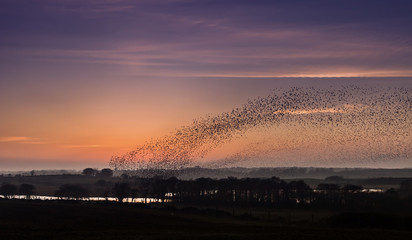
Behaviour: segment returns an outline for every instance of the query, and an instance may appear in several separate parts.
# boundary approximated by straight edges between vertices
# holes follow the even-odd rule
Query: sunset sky
[[[354,84],[412,87],[412,1],[351,0],[347,1],[192,0],[0,0],[0,170],[81,168],[86,167],[107,167],[111,155],[124,153],[153,138],[158,138],[190,123],[194,119],[231,110],[258,96],[267,96],[274,87],[305,86],[320,87],[343,84]],[[397,166],[412,167],[410,159]]]

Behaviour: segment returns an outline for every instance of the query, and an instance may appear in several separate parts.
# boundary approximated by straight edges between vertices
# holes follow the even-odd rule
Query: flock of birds
[[[110,161],[110,167],[120,170],[157,169],[174,170],[189,166],[195,161],[203,158],[214,149],[229,144],[237,139],[247,138],[250,132],[255,132],[255,136],[262,136],[261,140],[251,139],[250,143],[236,153],[218,161],[213,161],[213,167],[235,166],[239,163],[255,161],[260,158],[265,158],[268,162],[277,160],[298,159],[309,162],[314,160],[333,161],[378,161],[388,159],[400,159],[410,158],[412,151],[412,93],[410,88],[395,88],[361,87],[352,85],[347,86],[319,89],[314,88],[296,87],[285,89],[274,89],[269,96],[250,100],[242,106],[217,115],[196,119],[190,124],[177,129],[173,133],[158,139],[153,139],[123,155],[113,156]]]

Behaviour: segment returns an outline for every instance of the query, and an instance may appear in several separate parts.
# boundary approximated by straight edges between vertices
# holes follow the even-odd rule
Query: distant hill
[[[254,178],[269,178],[274,176],[279,177],[282,179],[305,179],[309,178],[320,179],[324,179],[331,176],[339,176],[345,178],[354,178],[358,179],[377,178],[387,177],[402,178],[407,178],[412,177],[412,169],[382,169],[360,168],[316,168],[292,167],[270,168],[242,168],[238,167],[232,168],[219,168],[215,169],[209,168],[194,167],[192,168],[185,168],[180,170],[166,171],[147,170],[134,172],[132,175],[144,176],[157,175],[175,176],[181,179],[194,179],[202,177],[217,178],[225,178],[230,177],[243,178],[247,177]]]
[[[171,176],[175,176],[181,179],[196,179],[201,177],[216,178],[225,178],[230,177],[243,178],[247,177],[252,178],[269,178],[275,176],[284,179],[306,179],[310,178],[317,179],[324,179],[331,176],[338,176],[347,179],[387,178],[412,178],[412,169],[410,168],[403,169],[357,168],[333,168],[291,167],[269,168],[243,168],[239,167],[229,168],[211,168],[193,167],[176,170],[145,170],[130,172],[127,174],[132,175],[151,177],[157,175],[161,175],[166,177]],[[75,174],[81,174],[81,171],[75,170],[35,170],[34,172],[28,171],[0,171],[0,174],[5,175],[11,174],[12,176],[19,175],[29,176],[32,175],[52,175]],[[117,175],[120,175],[125,172],[118,172]]]
[[[81,171],[77,170],[74,170],[59,169],[55,170],[41,170],[23,171],[0,171],[0,175],[10,175],[14,176],[19,175],[25,176],[36,175],[55,175],[74,174],[81,174]]]

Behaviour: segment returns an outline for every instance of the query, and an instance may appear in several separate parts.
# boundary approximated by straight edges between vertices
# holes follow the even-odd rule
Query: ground
[[[166,208],[160,209],[142,205],[129,205],[113,203],[72,202],[64,201],[44,201],[6,200],[2,199],[0,203],[0,239],[20,239],[80,239],[84,240],[95,239],[120,239],[124,240],[133,239],[279,239],[332,239],[336,240],[343,239],[412,239],[412,232],[391,229],[359,228],[346,228],[324,224],[322,221],[309,222],[304,219],[290,222],[282,218],[263,219],[251,217],[246,214],[234,217],[226,212],[200,211],[196,212],[191,209],[177,210],[173,208]],[[303,215],[295,211],[296,216]]]

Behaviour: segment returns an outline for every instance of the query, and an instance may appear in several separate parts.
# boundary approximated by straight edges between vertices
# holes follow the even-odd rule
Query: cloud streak
[[[85,145],[62,145],[63,148],[104,148],[109,147],[111,146],[104,145],[92,144],[89,144]]]
[[[83,19],[75,19],[70,15],[55,15],[54,11],[41,8],[38,10],[48,18],[48,23],[38,20],[30,23],[38,26],[38,33],[33,35],[22,19],[16,22],[15,28],[19,29],[19,35],[12,28],[1,43],[7,47],[2,49],[10,57],[18,59],[30,57],[35,61],[43,60],[76,63],[100,64],[102,68],[115,65],[130,67],[136,72],[161,76],[326,76],[411,76],[410,65],[412,61],[412,35],[402,29],[410,25],[411,19],[404,15],[403,9],[394,9],[398,14],[397,18],[390,13],[386,13],[384,6],[377,6],[382,17],[378,22],[362,20],[357,22],[347,21],[326,14],[330,19],[328,24],[319,24],[311,18],[319,17],[319,13],[310,13],[311,4],[305,4],[309,9],[299,6],[292,10],[292,5],[264,3],[252,4],[243,2],[238,4],[229,1],[219,4],[213,1],[201,1],[197,3],[182,1],[168,1],[162,4],[156,1],[59,1],[53,5],[78,12]],[[105,19],[87,19],[88,14],[80,11],[111,12],[108,16],[100,12]],[[294,20],[285,17],[285,12],[267,15],[270,10],[287,9],[297,15]],[[343,12],[354,10],[349,5],[340,7]],[[231,13],[225,15],[220,12],[229,9]],[[381,34],[386,31],[390,32],[397,30],[395,34]],[[329,3],[324,7],[334,9]],[[368,7],[361,5],[357,4],[357,8]],[[371,13],[371,18],[375,17],[375,13]],[[67,29],[63,33],[59,29]],[[247,8],[252,7],[252,12]]]
[[[47,144],[39,138],[28,137],[20,136],[9,136],[7,137],[0,137],[0,143],[11,143],[28,144]]]

